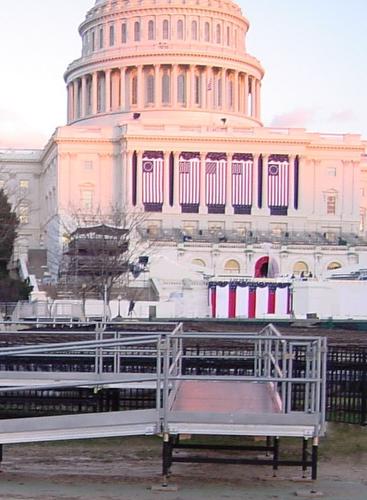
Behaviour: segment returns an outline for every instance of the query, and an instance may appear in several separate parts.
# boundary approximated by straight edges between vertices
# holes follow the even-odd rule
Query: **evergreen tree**
[[[27,299],[32,289],[27,282],[23,282],[19,279],[15,279],[9,276],[8,266],[13,252],[14,244],[17,235],[17,231],[19,224],[19,220],[16,214],[13,210],[6,195],[2,189],[0,189],[0,302],[10,302]]]

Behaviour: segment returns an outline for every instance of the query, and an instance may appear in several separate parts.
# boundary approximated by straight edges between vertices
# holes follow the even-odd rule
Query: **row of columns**
[[[77,78],[68,84],[68,123],[102,112],[107,113],[113,111],[126,111],[132,109],[143,110],[145,106],[149,107],[196,108],[207,110],[220,110],[224,112],[234,112],[260,120],[260,105],[261,81],[248,73],[228,68],[218,68],[210,66],[188,65],[183,64],[163,65],[142,65],[108,69],[103,71],[97,71]],[[153,68],[155,79],[155,96],[154,103],[146,103],[146,91],[145,70],[149,71]],[[170,69],[170,104],[162,103],[162,79],[164,72]],[[185,73],[186,99],[184,104],[178,101],[177,83],[178,75]],[[135,106],[132,102],[132,77],[137,76],[137,101]],[[195,76],[200,76],[200,102],[196,103],[195,88]],[[220,77],[222,87],[221,91],[222,101],[218,106],[218,86],[217,81]],[[233,81],[233,103],[229,102],[229,81]],[[104,101],[103,109],[98,109],[98,99]],[[103,90],[103,95],[99,95],[99,88]],[[102,87],[100,79],[104,82]]]
[[[268,197],[268,178],[267,171],[269,154],[254,154],[252,185],[252,215],[269,215],[269,209],[267,201]],[[179,161],[181,152],[173,151],[174,171],[173,194],[173,206],[170,205],[170,181],[169,168],[171,151],[164,151],[164,175],[163,212],[181,213],[181,209],[179,197]],[[126,187],[126,197],[128,205],[132,206],[132,191],[131,187],[133,183],[133,151],[128,151],[124,153],[124,184]],[[299,203],[295,196],[295,162],[296,156],[289,154],[289,194],[288,215],[295,214]],[[199,214],[207,214],[208,210],[205,201],[206,180],[205,161],[207,153],[200,152],[200,195]],[[234,215],[234,209],[232,205],[232,171],[231,167],[232,159],[232,154],[227,154],[226,187],[226,198],[225,215]],[[137,158],[136,197],[136,207],[143,208],[142,191],[142,169],[143,151],[136,151]],[[259,189],[259,181],[258,168],[260,156],[262,156],[262,173],[261,204],[258,199]],[[301,160],[298,156],[298,169],[301,165]]]

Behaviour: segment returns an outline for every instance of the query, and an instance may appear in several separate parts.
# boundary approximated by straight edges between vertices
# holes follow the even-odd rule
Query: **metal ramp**
[[[264,451],[272,453],[272,458],[261,462],[255,461],[258,465],[272,465],[275,471],[279,465],[301,465],[304,471],[311,466],[312,477],[316,479],[318,438],[324,434],[325,424],[326,339],[317,337],[282,337],[271,324],[259,333],[205,333],[195,334],[183,332],[182,325],[178,324],[171,331],[97,332],[94,340],[67,342],[38,345],[16,345],[0,349],[0,357],[35,356],[43,355],[51,362],[59,356],[85,356],[93,360],[93,373],[69,372],[0,372],[0,393],[38,389],[55,390],[62,387],[110,387],[119,388],[130,387],[155,389],[155,408],[144,410],[0,420],[0,444],[116,436],[163,434],[163,473],[166,477],[174,461],[208,461],[199,457],[175,457],[174,448],[191,447],[180,442],[180,435],[262,436],[268,440],[265,447],[252,446],[240,447],[244,451]],[[213,374],[210,370],[194,372],[187,366],[191,359],[200,357],[200,345],[211,346],[209,360],[230,364],[234,360],[243,365],[243,373]],[[298,437],[303,440],[302,455],[299,460],[279,460],[279,439],[283,437]],[[123,365],[132,357],[154,359],[154,373],[123,373]],[[215,346],[224,342],[234,347],[224,356]],[[251,458],[230,460],[223,458],[223,463],[255,463]],[[307,444],[312,439],[312,459],[308,459]]]

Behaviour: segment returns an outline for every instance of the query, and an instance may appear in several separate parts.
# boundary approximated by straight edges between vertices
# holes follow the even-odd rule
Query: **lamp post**
[[[120,311],[121,313],[121,308],[120,310],[122,297],[120,294],[117,296],[118,304],[118,311],[117,318],[118,320],[122,319],[121,316]]]
[[[86,320],[86,290],[87,286],[84,282],[82,285],[82,311],[83,319]]]

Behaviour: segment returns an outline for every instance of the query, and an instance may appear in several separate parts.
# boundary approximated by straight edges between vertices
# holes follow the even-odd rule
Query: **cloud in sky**
[[[299,108],[285,113],[274,116],[270,124],[271,127],[306,127],[310,125],[317,116],[317,109],[313,108]]]
[[[356,113],[352,110],[351,109],[348,109],[340,111],[331,114],[329,117],[329,121],[332,122],[343,122],[347,121],[348,122],[353,121],[357,119]]]

